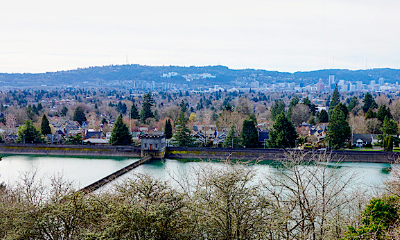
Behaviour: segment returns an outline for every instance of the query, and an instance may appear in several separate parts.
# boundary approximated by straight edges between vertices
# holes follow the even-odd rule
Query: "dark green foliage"
[[[363,225],[358,228],[354,228],[353,226],[348,226],[348,231],[345,235],[344,239],[350,240],[363,239],[375,239],[379,240],[388,239],[385,235],[385,232],[397,222],[399,217],[397,205],[398,199],[394,197],[387,197],[382,199],[378,198],[373,198],[367,206],[362,218],[361,221]]]
[[[369,109],[365,115],[365,119],[367,120],[368,119],[376,118],[377,116],[377,114],[372,110],[374,109]]]
[[[33,126],[32,121],[29,121],[29,120],[25,122],[25,125],[21,126],[18,131],[18,136],[16,140],[17,143],[39,143],[43,142],[42,136],[38,130]]]
[[[334,92],[333,92],[331,100],[329,106],[329,113],[331,113],[334,109],[340,102],[340,97],[339,92],[337,86],[337,84],[336,84]]]
[[[223,147],[226,148],[238,148],[239,146],[239,140],[240,140],[234,128],[234,125],[232,124],[228,133],[228,134],[223,143]]]
[[[26,107],[26,113],[29,120],[33,120],[35,114],[34,113],[31,105],[28,105],[27,109]]]
[[[364,97],[363,101],[364,105],[363,104],[362,108],[365,113],[370,109],[374,109],[379,107],[378,106],[375,101],[375,100],[371,94],[369,93],[367,93]]]
[[[75,109],[73,117],[73,120],[78,122],[81,125],[87,120],[83,109],[81,106],[79,106]]]
[[[288,112],[288,116],[290,117],[292,113],[292,108],[297,105],[300,101],[298,96],[296,94],[291,100],[290,104],[289,105]]]
[[[327,112],[325,110],[321,110],[321,112],[319,114],[318,118],[319,122],[323,122],[324,123],[329,121],[329,117]]]
[[[392,152],[393,151],[393,147],[394,143],[393,136],[391,135],[384,137],[382,141],[382,146],[384,150],[384,151],[388,152]]]
[[[271,116],[272,120],[276,120],[277,116],[278,116],[283,112],[285,111],[285,102],[284,104],[283,100],[279,100],[277,101],[272,105],[271,110]]]
[[[315,104],[312,104],[308,97],[307,97],[303,99],[303,104],[308,106],[310,109],[311,114],[315,115],[316,113],[316,111],[317,109]]]
[[[359,103],[359,101],[357,97],[355,96],[353,96],[350,101],[348,106],[348,110],[349,112],[353,110]]]
[[[397,122],[392,119],[390,119],[386,116],[384,120],[383,125],[382,124],[381,130],[384,135],[397,135],[398,131],[398,127]]]
[[[101,122],[101,124],[105,125],[109,123],[108,122],[104,117]]]
[[[143,101],[142,108],[140,114],[140,118],[143,123],[144,123],[146,119],[155,117],[151,109],[154,105],[155,103],[150,93],[146,93],[143,97]]]
[[[66,116],[68,111],[68,108],[65,106],[64,105],[60,112],[61,117],[62,116]]]
[[[118,103],[116,107],[117,112],[123,115],[125,115],[127,111],[127,107],[125,103],[118,102]]]
[[[231,106],[229,102],[223,107],[223,110],[229,111],[233,111],[233,109],[234,111],[233,106]]]
[[[41,111],[43,108],[41,103],[38,103],[37,107],[37,111]]]
[[[167,119],[165,124],[165,128],[164,133],[166,135],[166,139],[168,139],[172,138],[173,134],[172,124],[170,119]]]
[[[194,139],[191,135],[190,136],[191,132],[187,126],[187,121],[189,120],[185,118],[185,113],[181,110],[180,114],[177,121],[176,131],[174,137],[174,145],[184,147],[182,146],[190,147],[195,145],[194,140]]]
[[[349,111],[348,112],[348,107],[344,104],[343,103],[339,103],[338,106],[340,106],[341,111],[344,113],[346,119],[347,119]]]
[[[329,146],[333,148],[340,148],[344,147],[346,143],[350,138],[351,134],[351,130],[349,125],[342,110],[341,109],[340,105],[337,105],[334,109],[329,119],[328,132],[328,134],[327,138]]]
[[[48,119],[47,118],[45,114],[44,114],[42,118],[41,127],[41,134],[45,136],[48,134],[51,134],[51,130]]]
[[[393,119],[393,116],[392,115],[389,107],[386,107],[386,105],[381,105],[378,109],[377,117],[381,122],[385,122],[384,121],[386,117],[389,119]]]
[[[123,122],[122,115],[120,114],[117,119],[112,130],[111,137],[111,144],[114,145],[130,145],[132,142],[132,137],[126,124]]]
[[[258,139],[258,131],[256,127],[256,123],[252,120],[251,119],[249,120],[244,120],[243,124],[242,135],[242,145],[246,147],[247,148],[257,148],[259,144]]]
[[[78,145],[82,144],[82,140],[83,140],[82,136],[79,134],[78,134],[74,136],[69,136],[67,140],[67,143],[70,144]]]
[[[267,142],[267,146],[271,148],[290,148],[295,146],[296,139],[298,138],[298,135],[296,130],[293,124],[285,114],[286,113],[281,113],[276,120],[273,126],[273,130],[270,132],[268,141]]]
[[[131,108],[130,117],[132,119],[139,119],[140,115],[139,117],[139,113],[135,103],[133,103]]]

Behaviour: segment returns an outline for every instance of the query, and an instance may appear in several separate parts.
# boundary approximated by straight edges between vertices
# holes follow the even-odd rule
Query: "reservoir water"
[[[62,175],[64,179],[73,182],[73,186],[78,189],[86,186],[128,165],[139,159],[119,158],[91,158],[69,157],[45,156],[19,155],[13,155],[11,156],[4,156],[0,162],[0,182],[11,184],[21,180],[21,176],[25,173],[30,172],[36,172],[36,179],[42,179],[45,185],[50,183],[50,176]],[[189,178],[195,168],[212,166],[218,168],[224,163],[216,162],[183,161],[179,160],[166,159],[164,160],[154,160],[138,167],[130,172],[119,178],[116,182],[123,181],[136,173],[142,173],[151,175],[162,180],[174,182],[172,178],[181,180],[187,178]],[[365,186],[380,186],[389,176],[391,172],[387,171],[391,164],[372,163],[339,163],[339,169],[332,169],[335,171],[341,171],[345,174],[354,173],[358,176],[357,182]],[[271,161],[251,166],[256,172],[256,179],[261,178],[266,174],[273,174],[277,172],[278,168]],[[106,189],[113,186],[109,185]]]

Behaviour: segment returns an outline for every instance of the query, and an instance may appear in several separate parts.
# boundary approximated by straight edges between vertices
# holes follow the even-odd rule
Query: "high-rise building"
[[[324,91],[325,86],[322,81],[322,79],[320,79],[317,84],[317,91],[321,91],[319,92]]]
[[[382,86],[384,85],[384,78],[379,78],[379,85]]]
[[[362,81],[357,81],[356,83],[357,87],[357,91],[361,91],[362,89]]]
[[[333,75],[329,75],[328,84],[328,85],[330,89],[334,89],[335,87],[335,76]]]

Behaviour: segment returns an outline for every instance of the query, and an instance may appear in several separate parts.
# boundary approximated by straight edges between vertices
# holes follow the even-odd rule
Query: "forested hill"
[[[335,79],[342,79],[348,81],[363,81],[363,83],[368,83],[372,80],[378,81],[379,78],[384,78],[386,83],[394,83],[400,80],[400,69],[379,69],[359,70],[355,71],[338,69],[303,72],[297,72],[293,73],[251,69],[243,69],[237,70],[222,66],[185,67],[175,66],[148,66],[132,64],[133,65],[115,65],[96,67],[83,68],[74,70],[42,73],[37,74],[23,73],[25,74],[7,73],[0,73],[0,84],[4,87],[37,87],[44,86],[65,87],[69,86],[74,87],[111,87],[125,86],[133,81],[159,82],[207,86],[222,85],[234,85],[239,81],[258,81],[262,83],[297,82],[302,81],[308,83],[315,83],[320,79],[327,80],[329,75],[335,75]],[[204,79],[196,79],[188,80],[187,75],[192,76],[207,73],[212,76]],[[167,74],[172,72],[177,73],[168,78],[162,75]]]

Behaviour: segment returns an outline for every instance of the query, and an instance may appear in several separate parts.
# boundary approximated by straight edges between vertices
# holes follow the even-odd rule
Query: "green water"
[[[88,158],[53,156],[35,156],[16,155],[12,156],[4,156],[0,164],[0,182],[11,184],[16,181],[20,181],[22,175],[27,172],[37,171],[37,179],[41,179],[45,184],[49,184],[49,177],[56,175],[62,175],[65,180],[72,181],[76,188],[84,187],[138,160],[137,159],[121,158]],[[172,183],[176,183],[174,179],[181,181],[190,178],[198,168],[211,166],[217,168],[223,166],[223,163],[217,162],[184,161],[168,159],[162,161],[154,160],[140,166],[118,179],[117,182],[123,181],[136,173],[142,173],[151,175],[155,177]],[[357,176],[357,182],[366,186],[372,186],[381,185],[390,176],[390,171],[386,171],[390,166],[389,164],[373,163],[340,163],[338,168],[332,168],[332,171],[340,171],[344,174],[350,174],[355,173]],[[255,179],[262,179],[264,175],[275,174],[282,169],[271,161],[267,161],[260,164],[249,166],[256,171],[256,175]],[[312,166],[303,166],[306,167],[314,167]]]

